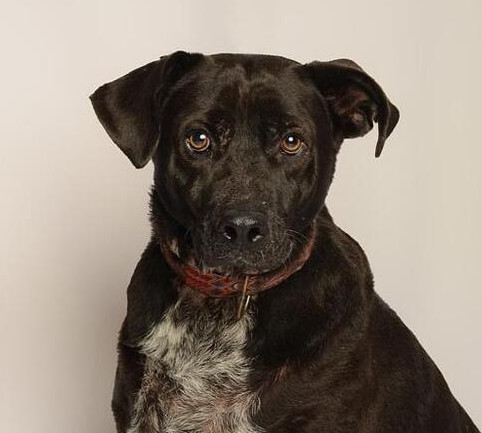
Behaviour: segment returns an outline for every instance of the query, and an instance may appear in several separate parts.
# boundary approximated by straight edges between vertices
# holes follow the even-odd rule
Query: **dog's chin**
[[[215,273],[223,275],[238,276],[253,275],[257,275],[273,271],[282,266],[282,262],[275,262],[268,264],[261,265],[258,263],[252,263],[243,259],[242,256],[231,260],[210,260],[202,259],[202,268],[204,272],[211,273]]]
[[[277,266],[275,265],[271,266],[261,267],[247,263],[239,262],[235,263],[228,263],[220,264],[204,265],[202,268],[203,272],[208,273],[212,273],[229,276],[236,277],[243,277],[249,275],[258,275],[270,272],[276,269],[282,265]]]
[[[290,243],[283,248],[279,248],[279,253],[275,255],[271,254],[268,259],[257,255],[253,256],[238,254],[231,254],[220,256],[214,254],[198,253],[199,260],[197,260],[199,266],[204,272],[211,273],[216,273],[224,275],[236,276],[257,275],[274,271],[285,266],[289,260],[293,248]]]

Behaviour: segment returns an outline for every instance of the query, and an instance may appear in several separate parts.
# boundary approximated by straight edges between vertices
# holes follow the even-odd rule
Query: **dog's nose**
[[[252,213],[250,214],[238,214],[225,217],[220,224],[220,231],[223,237],[226,241],[234,246],[245,248],[254,247],[262,244],[268,233],[267,225],[263,216]]]

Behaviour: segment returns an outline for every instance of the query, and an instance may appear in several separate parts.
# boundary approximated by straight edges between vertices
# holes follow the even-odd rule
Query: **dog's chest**
[[[154,327],[142,343],[141,350],[146,356],[146,364],[141,386],[137,397],[129,433],[186,432],[235,433],[259,433],[263,430],[254,425],[250,420],[258,405],[257,395],[249,388],[247,382],[251,364],[244,353],[248,333],[252,323],[249,312],[239,321],[233,320],[233,308],[228,308],[222,303],[200,307],[195,307],[189,302],[180,301],[168,310],[163,320]]]

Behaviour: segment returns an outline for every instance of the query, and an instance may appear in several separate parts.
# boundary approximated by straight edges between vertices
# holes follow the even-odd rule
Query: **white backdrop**
[[[482,120],[482,4],[480,0],[340,1],[134,1],[116,0],[92,1],[46,0],[2,3],[0,30],[1,51],[0,230],[0,431],[7,433],[106,433],[115,431],[109,407],[116,359],[116,335],[125,311],[125,287],[148,238],[147,203],[152,167],[137,172],[112,144],[94,116],[87,96],[99,85],[174,50],[214,52],[253,52],[284,55],[301,61],[351,57],[375,77],[401,112],[401,121],[378,161],[374,157],[376,133],[344,144],[328,203],[337,223],[360,242],[369,257],[375,275],[377,292],[399,313],[440,367],[455,395],[481,428],[482,412],[481,284],[482,150],[480,131]]]

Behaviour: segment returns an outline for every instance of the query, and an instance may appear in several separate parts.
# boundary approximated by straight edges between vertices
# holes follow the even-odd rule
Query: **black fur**
[[[156,168],[151,200],[152,238],[135,271],[128,289],[128,313],[120,334],[118,367],[113,406],[119,432],[125,432],[130,422],[133,402],[142,378],[144,359],[135,346],[177,299],[178,279],[165,261],[159,246],[160,241],[178,239],[181,257],[222,272],[240,274],[270,270],[283,266],[304,244],[310,224],[317,223],[315,249],[304,267],[277,287],[259,294],[254,302],[256,322],[245,353],[254,362],[250,379],[252,389],[261,390],[261,406],[253,421],[268,432],[379,432],[474,433],[478,430],[450,392],[440,372],[411,333],[389,307],[374,293],[372,275],[365,255],[357,243],[334,224],[324,203],[335,168],[336,156],[343,139],[364,135],[378,122],[377,157],[381,152],[385,141],[398,122],[398,112],[375,81],[350,60],[304,64],[273,56],[223,54],[212,56],[176,52],[99,88],[91,97],[96,112],[105,129],[136,167],[142,167],[152,158]],[[255,214],[267,226],[266,242],[247,250],[236,250],[219,237],[219,223],[234,211],[241,216]],[[207,153],[192,152],[186,145],[186,136],[196,127],[208,132],[213,144]],[[279,142],[286,133],[293,131],[303,139],[303,150],[291,157],[279,151]]]

